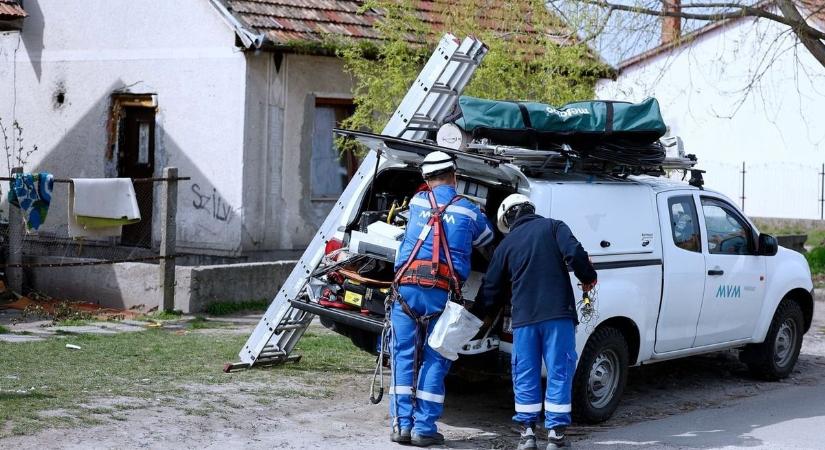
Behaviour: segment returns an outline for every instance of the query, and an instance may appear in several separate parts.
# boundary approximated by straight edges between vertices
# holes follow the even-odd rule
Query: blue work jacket
[[[564,222],[531,214],[519,216],[512,226],[511,231],[502,241],[494,253],[485,276],[477,311],[486,311],[510,288],[512,292],[512,327],[516,328],[552,319],[569,318],[578,322],[573,291],[568,269],[572,269],[577,278],[584,283],[595,282],[597,275],[586,252]]]
[[[465,198],[462,198],[446,208],[442,217],[442,222],[446,235],[451,257],[455,271],[461,281],[467,280],[470,270],[470,260],[473,247],[481,247],[492,242],[494,235],[490,222],[477,205]],[[418,192],[410,202],[410,215],[403,242],[397,255],[394,267],[397,272],[407,261],[431,215],[431,207],[427,192]],[[450,202],[456,194],[455,187],[450,185],[439,185],[433,189],[438,205],[442,206]],[[433,234],[431,229],[414,260],[430,261],[432,257],[432,248]],[[443,248],[439,261],[446,263]]]

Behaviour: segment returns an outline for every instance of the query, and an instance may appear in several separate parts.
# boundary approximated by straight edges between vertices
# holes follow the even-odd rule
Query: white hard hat
[[[421,167],[423,177],[426,179],[439,174],[456,170],[456,166],[454,162],[454,158],[446,153],[439,151],[435,151],[428,154],[423,160]]]
[[[534,203],[526,196],[522,194],[511,194],[503,200],[497,211],[497,226],[500,231],[505,234],[509,233],[511,224],[506,224],[505,216],[508,210],[517,205],[528,204],[535,207]]]

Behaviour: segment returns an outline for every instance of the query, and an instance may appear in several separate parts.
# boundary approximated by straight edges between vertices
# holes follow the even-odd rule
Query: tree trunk
[[[798,32],[794,30],[799,39],[808,50],[824,68],[825,66],[825,43],[821,40]],[[797,9],[792,0],[778,0],[777,3],[780,10],[785,17],[793,21],[803,23],[805,22],[805,20]]]

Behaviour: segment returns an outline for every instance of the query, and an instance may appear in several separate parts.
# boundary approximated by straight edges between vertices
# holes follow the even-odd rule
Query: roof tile
[[[288,44],[296,41],[313,42],[323,41],[325,34],[367,40],[375,40],[380,38],[373,26],[381,17],[381,13],[371,10],[359,13],[364,1],[346,0],[225,0],[231,11],[249,25],[264,33],[276,45]],[[450,8],[457,0],[421,0],[416,2],[416,13],[420,20],[432,24],[436,30],[443,30],[442,12]],[[487,0],[488,7],[481,12],[477,18],[479,24],[484,27],[495,29],[497,19],[503,15],[508,2],[500,0]],[[527,22],[524,29],[528,34],[538,32]]]
[[[19,19],[27,17],[28,15],[16,0],[0,0],[0,20]]]

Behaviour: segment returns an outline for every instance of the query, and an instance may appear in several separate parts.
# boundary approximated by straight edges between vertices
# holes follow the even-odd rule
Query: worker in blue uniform
[[[571,421],[571,404],[572,386],[577,358],[575,347],[575,328],[578,323],[574,295],[568,269],[571,269],[586,292],[596,285],[597,275],[584,249],[564,222],[536,215],[534,204],[525,195],[513,194],[506,198],[498,210],[498,228],[507,235],[495,250],[486,273],[479,300],[473,309],[473,313],[484,314],[509,287],[511,291],[511,315],[513,332],[512,375],[515,398],[515,413],[513,420],[521,425],[520,450],[537,449],[534,430],[543,406],[548,437],[547,450],[566,446],[564,431]],[[542,360],[547,370],[547,385],[545,395],[541,393]]]
[[[436,421],[442,415],[445,393],[444,380],[451,363],[426,344],[427,338],[450,296],[469,275],[472,248],[487,246],[494,239],[494,232],[489,221],[477,205],[456,193],[456,166],[453,158],[448,154],[436,151],[426,156],[420,169],[429,189],[416,194],[410,201],[409,222],[395,263],[397,296],[390,312],[392,342],[391,393],[390,410],[393,422],[391,441],[419,446],[440,445],[444,442],[443,435],[437,432]]]

